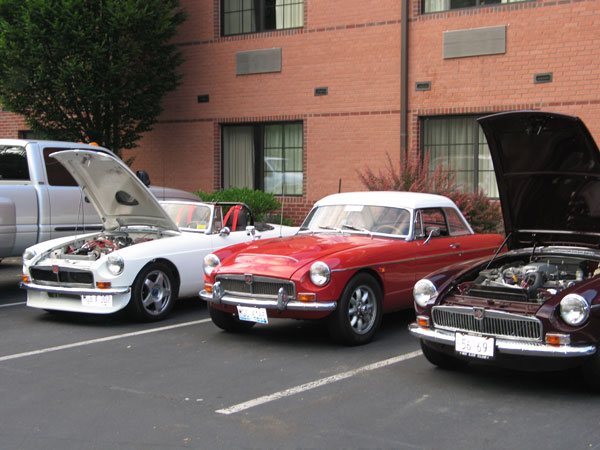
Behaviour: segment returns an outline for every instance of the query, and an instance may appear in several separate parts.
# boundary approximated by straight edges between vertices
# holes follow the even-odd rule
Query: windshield
[[[309,214],[299,231],[321,232],[331,230],[349,232],[361,232],[386,234],[407,237],[410,230],[410,212],[402,208],[362,205],[331,205],[314,208]]]
[[[196,203],[172,202],[161,202],[161,204],[169,216],[179,228],[184,228],[205,232],[210,228],[211,209],[208,205],[204,205]]]

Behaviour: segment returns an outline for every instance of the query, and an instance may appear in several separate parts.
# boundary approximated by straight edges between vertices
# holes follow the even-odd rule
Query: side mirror
[[[142,181],[145,186],[149,186],[150,184],[150,178],[147,172],[143,170],[140,170],[136,171],[136,176]]]
[[[425,240],[424,245],[428,244],[432,237],[436,237],[440,236],[441,232],[439,227],[426,227],[426,231],[428,235],[427,239]]]
[[[261,235],[257,234],[255,226],[253,226],[249,225],[251,226],[246,226],[246,233],[249,237],[250,235],[253,241],[254,240],[260,239]]]
[[[224,227],[219,231],[219,235],[223,237],[228,236],[231,232],[230,228],[228,227]]]

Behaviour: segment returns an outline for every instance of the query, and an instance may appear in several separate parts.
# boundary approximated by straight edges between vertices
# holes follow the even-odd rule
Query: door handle
[[[450,247],[454,249],[456,249],[460,248],[460,243],[453,243],[449,245],[451,246]]]

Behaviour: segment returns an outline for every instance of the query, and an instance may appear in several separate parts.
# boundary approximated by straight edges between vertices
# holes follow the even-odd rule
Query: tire
[[[358,274],[350,280],[344,289],[337,306],[329,320],[329,333],[334,340],[345,345],[353,346],[366,344],[372,340],[382,321],[382,294],[380,286],[374,278],[367,274]]]
[[[442,369],[450,370],[455,369],[462,367],[468,363],[458,358],[453,357],[441,351],[435,349],[427,344],[421,339],[421,347],[423,354],[428,361],[432,364]]]
[[[597,350],[593,355],[589,357],[586,361],[581,367],[581,371],[584,379],[588,387],[592,390],[596,392],[600,392],[600,356]]]
[[[132,288],[131,298],[127,307],[127,312],[135,319],[140,321],[149,322],[158,321],[166,318],[172,309],[176,298],[176,287],[174,281],[174,277],[169,267],[162,263],[151,263],[142,269],[134,281]]]
[[[243,332],[248,330],[252,328],[255,324],[254,322],[244,321],[240,320],[232,314],[214,308],[209,304],[208,306],[209,314],[214,324],[218,327],[225,331],[235,333]]]

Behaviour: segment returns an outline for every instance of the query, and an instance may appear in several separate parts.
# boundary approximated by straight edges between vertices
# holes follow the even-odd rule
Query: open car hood
[[[583,245],[593,247],[600,247],[600,154],[592,136],[581,120],[576,117],[537,111],[520,111],[492,115],[478,119],[487,139],[497,180],[506,234],[511,233],[508,244],[510,249],[532,245]]]
[[[124,163],[114,156],[101,152],[77,149],[54,152],[50,156],[58,160],[71,174],[82,189],[86,197],[91,201],[98,213],[106,229],[111,230],[130,225],[152,226],[174,231],[178,231],[177,227],[149,190]]]

